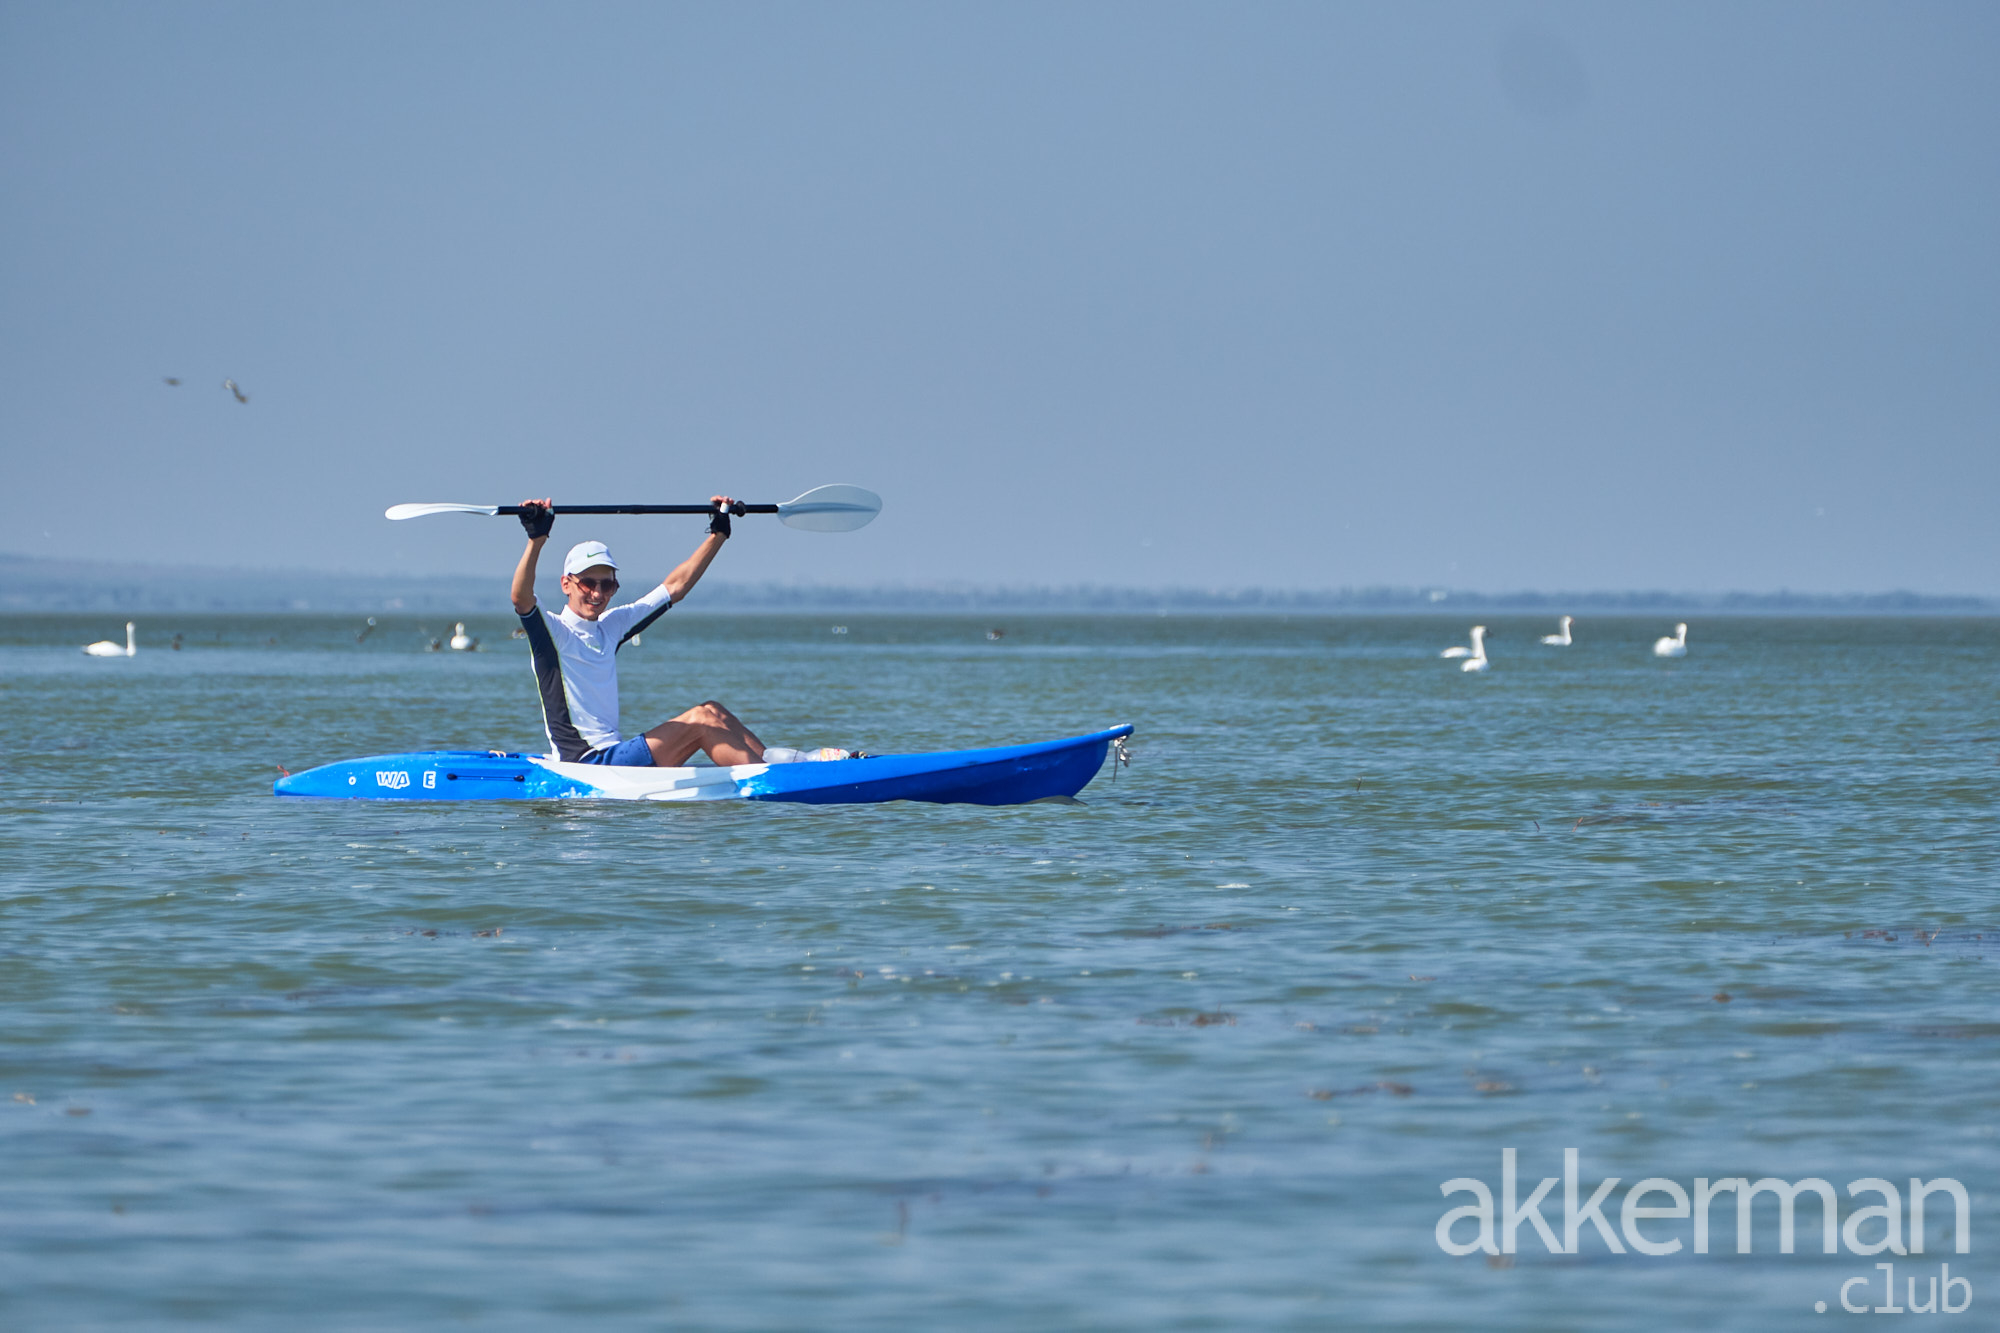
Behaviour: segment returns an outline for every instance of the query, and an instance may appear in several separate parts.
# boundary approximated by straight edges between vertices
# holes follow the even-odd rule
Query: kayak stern
[[[373,756],[337,762],[282,777],[273,785],[276,796],[347,799],[434,800],[543,799],[595,793],[573,779],[551,770],[530,756],[486,751],[436,751]]]

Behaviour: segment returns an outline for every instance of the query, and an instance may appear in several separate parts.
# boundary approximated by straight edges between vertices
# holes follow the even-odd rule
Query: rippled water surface
[[[421,747],[539,748],[527,653],[493,617],[473,655],[422,651],[448,625],[303,617],[141,618],[137,658],[87,660],[77,645],[121,631],[110,618],[15,618],[0,628],[0,1013],[0,1328],[434,1328],[1815,1328],[1847,1277],[1954,1266],[1981,1311],[2000,1307],[1990,1236],[2000,1160],[1999,625],[1989,620],[1714,620],[1694,625],[1684,661],[1653,659],[1657,621],[1584,620],[1572,649],[1541,648],[1542,622],[1495,620],[1490,674],[1470,677],[1436,656],[1465,626],[1432,618],[1003,618],[731,617],[678,614],[624,657],[627,730],[718,697],[775,743],[912,750],[1028,741],[1135,722],[1134,763],[1065,807],[311,803],[271,798],[276,768]],[[1725,1196],[1714,1254],[1614,1255],[1587,1227],[1577,1255],[1552,1255],[1524,1226],[1517,1256],[1447,1256],[1434,1236],[1447,1179],[1499,1180],[1510,1147],[1529,1189],[1577,1148],[1586,1196],[1601,1177],[1956,1178],[1971,1193],[1973,1251],[1950,1252],[1948,1207],[1933,1199],[1925,1256],[1821,1254],[1816,1212],[1802,1203],[1798,1254],[1777,1254],[1775,1224],[1740,1256]]]

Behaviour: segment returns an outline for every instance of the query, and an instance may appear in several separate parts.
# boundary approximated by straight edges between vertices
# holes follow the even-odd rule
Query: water
[[[624,657],[628,726],[719,697],[777,744],[946,749],[1138,724],[1133,767],[1092,784],[1082,805],[1014,808],[279,803],[267,793],[278,768],[397,749],[538,744],[526,653],[499,618],[470,625],[491,652],[422,653],[447,624],[388,621],[358,646],[353,618],[142,619],[137,659],[86,660],[75,647],[121,629],[111,619],[15,618],[0,633],[6,776],[0,780],[0,1328],[625,1328],[936,1327],[1074,1329],[1803,1327],[1883,1259],[1928,1281],[1946,1261],[1989,1309],[2000,1051],[2000,911],[1995,908],[2000,625],[1990,620],[1708,620],[1678,663],[1650,657],[1656,621],[1583,621],[1574,649],[1540,648],[1544,623],[1497,619],[1486,678],[1435,658],[1464,626],[1422,618],[891,618],[678,616]],[[1524,1226],[1515,1256],[1447,1256],[1433,1236],[1453,1177],[1498,1185],[1507,1147],[1530,1188],[1577,1148],[1585,1198],[1601,1177],[1825,1177],[1839,1190],[1858,1177],[1960,1179],[1972,1197],[1973,1251],[1951,1252],[1949,1199],[1931,1199],[1923,1256],[1822,1254],[1816,1204],[1801,1203],[1797,1254],[1779,1255],[1772,1200],[1759,1201],[1752,1255],[1735,1254],[1732,1196],[1715,1205],[1713,1254],[1693,1255],[1687,1221],[1650,1223],[1678,1255],[1613,1255],[1587,1224],[1577,1255],[1554,1255]]]

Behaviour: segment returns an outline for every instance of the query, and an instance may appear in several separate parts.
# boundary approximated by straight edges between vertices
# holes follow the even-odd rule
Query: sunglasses
[[[618,578],[612,577],[601,580],[577,575],[569,576],[577,586],[588,593],[602,592],[607,595],[617,590],[620,585]]]

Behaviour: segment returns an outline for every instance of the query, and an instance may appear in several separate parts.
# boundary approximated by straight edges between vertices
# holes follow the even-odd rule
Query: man
[[[609,602],[619,586],[616,561],[603,543],[589,540],[571,548],[564,561],[561,587],[567,603],[558,614],[540,610],[534,589],[538,559],[554,522],[551,499],[523,501],[521,519],[529,540],[512,579],[512,601],[530,642],[547,736],[555,757],[566,762],[635,766],[680,766],[699,749],[720,766],[808,757],[766,746],[719,702],[706,701],[637,738],[620,737],[616,652],[691,591],[731,534],[730,497],[714,496],[715,511],[701,545],[657,586],[636,600],[614,608]],[[826,757],[849,757],[837,750]]]

